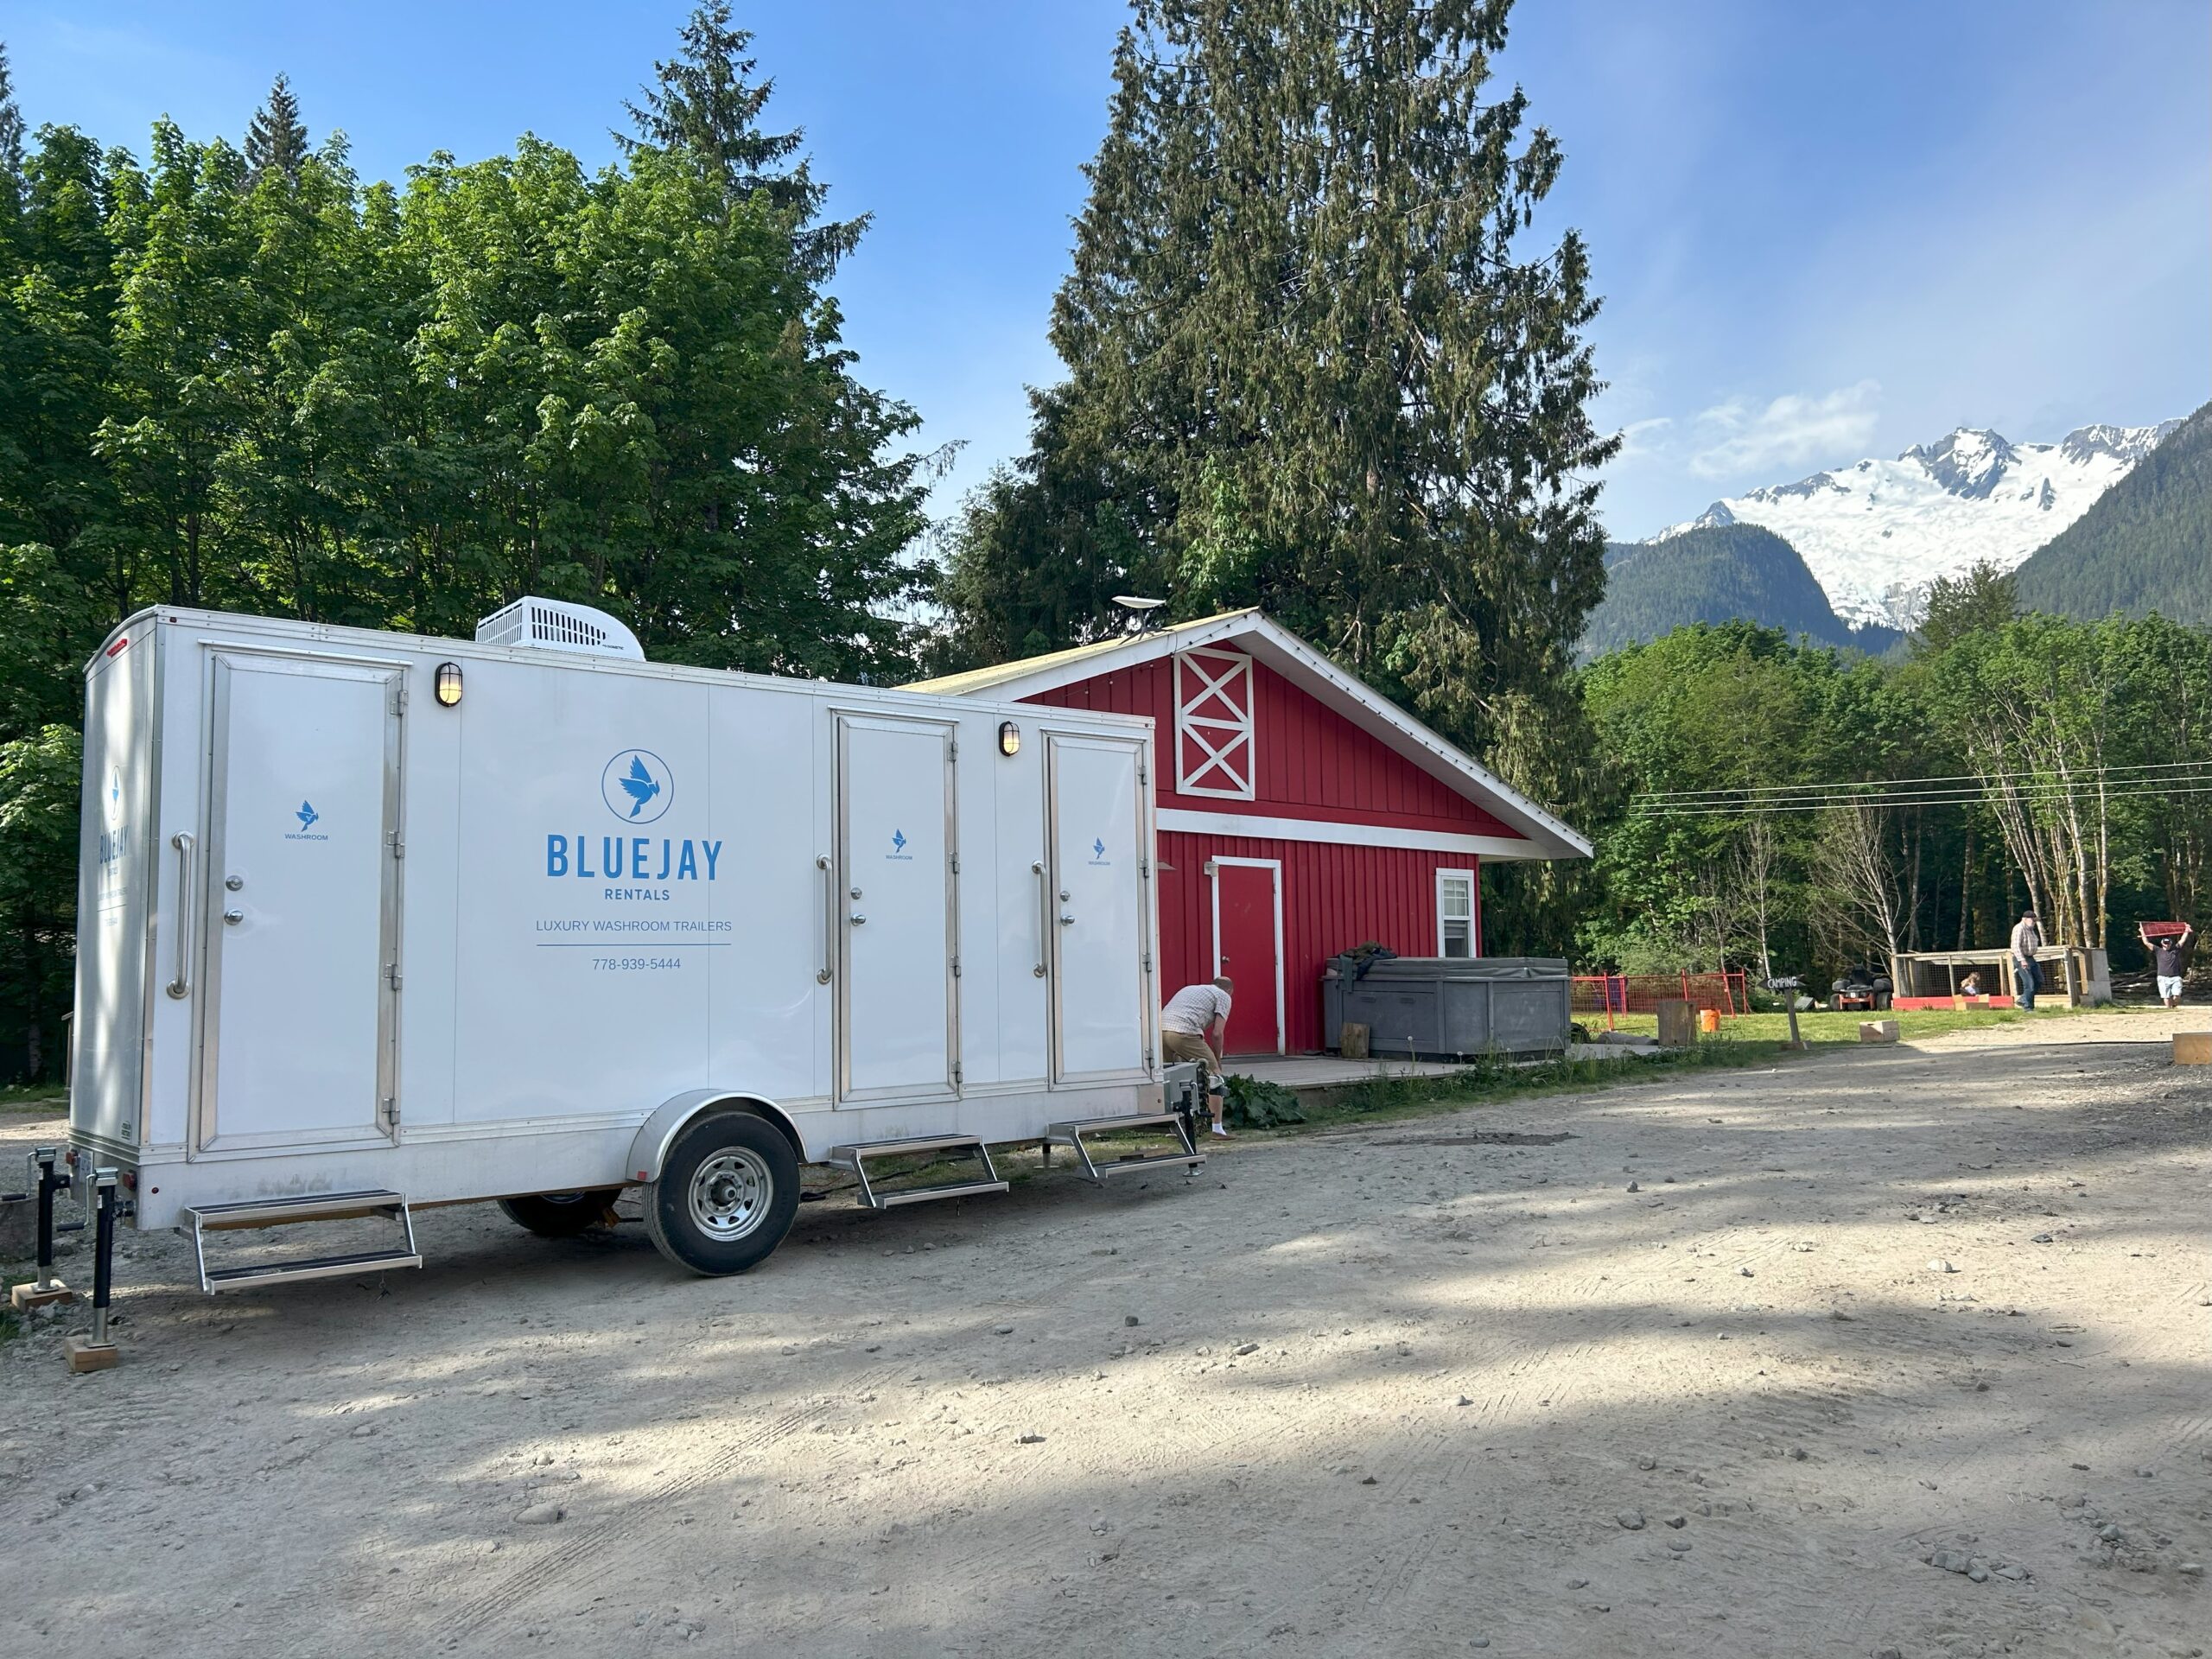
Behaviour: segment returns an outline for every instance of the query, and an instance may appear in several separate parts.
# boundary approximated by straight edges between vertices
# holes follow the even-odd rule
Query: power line
[[[1878,809],[1992,804],[2008,798],[1980,791],[1947,792],[1840,795],[1821,798],[1720,804],[1662,804],[1648,809],[1632,802],[1630,810],[1645,818],[1764,816],[1781,813],[1830,810],[1861,805]],[[2141,798],[2167,798],[2212,792],[2212,782],[2185,779],[2168,783],[2145,780],[2139,787],[2098,788],[2094,786],[2017,791],[2009,798],[2035,805],[2069,801],[2114,801]]]
[[[1702,798],[1777,793],[1837,791],[1950,784],[1980,785],[1993,779],[2050,779],[2065,780],[2158,772],[2194,772],[2212,769],[2212,760],[2193,761],[2081,768],[2070,772],[2013,769],[1993,772],[1869,780],[1847,779],[1818,783],[1734,785],[1692,790],[1639,791],[1639,799],[1692,801]]]

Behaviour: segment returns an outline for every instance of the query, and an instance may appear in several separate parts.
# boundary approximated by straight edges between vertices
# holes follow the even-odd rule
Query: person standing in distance
[[[2036,956],[2044,945],[2035,912],[2031,908],[2025,911],[2012,932],[2010,944],[2018,995],[2017,1004],[2024,1011],[2033,1011],[2036,995],[2040,987],[2040,970]]]
[[[2139,923],[2139,935],[2152,959],[2158,995],[2163,1006],[2169,1010],[2177,1009],[2181,1003],[2186,952],[2194,938],[2193,926],[2184,924],[2182,934],[2152,938]]]
[[[1167,1062],[1198,1062],[1207,1090],[1212,1135],[1225,1137],[1225,1090],[1218,1049],[1208,1039],[1212,1028],[1217,1022],[1224,1036],[1233,992],[1233,981],[1227,976],[1218,976],[1209,983],[1192,984],[1179,989],[1162,1009],[1162,1052]]]

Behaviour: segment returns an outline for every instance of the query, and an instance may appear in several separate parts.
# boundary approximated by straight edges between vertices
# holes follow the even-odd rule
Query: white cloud
[[[1877,424],[1879,385],[1871,378],[1820,397],[1785,394],[1755,410],[1737,398],[1706,410],[1696,417],[1699,429],[1713,442],[1691,457],[1690,471],[1705,479],[1724,479],[1770,467],[1821,461],[1836,464],[1859,457],[1871,441]]]
[[[1615,459],[1625,460],[1654,454],[1664,446],[1657,441],[1659,435],[1673,427],[1675,423],[1671,417],[1661,416],[1630,422],[1621,429],[1622,447]]]

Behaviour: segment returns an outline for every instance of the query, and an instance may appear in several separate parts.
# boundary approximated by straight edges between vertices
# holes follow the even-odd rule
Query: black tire
[[[499,1207],[512,1222],[538,1236],[553,1239],[573,1238],[606,1223],[607,1208],[620,1193],[619,1187],[592,1191],[518,1196],[498,1200]]]
[[[692,1122],[676,1137],[657,1179],[643,1187],[645,1218],[652,1243],[671,1261],[702,1275],[741,1274],[769,1255],[789,1231],[800,1200],[799,1162],[790,1143],[778,1128],[760,1117],[744,1113],[721,1113]]]
[[[1892,1007],[1893,997],[1891,993],[1884,992],[1876,994],[1873,1001],[1874,1010],[1878,1012],[1887,1011]]]

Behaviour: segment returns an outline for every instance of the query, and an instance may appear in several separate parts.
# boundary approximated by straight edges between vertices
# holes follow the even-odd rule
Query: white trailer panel
[[[168,1227],[210,1205],[381,1189],[416,1204],[614,1188],[654,1179],[697,1113],[741,1105],[781,1128],[802,1159],[911,1135],[1034,1141],[1056,1124],[1159,1110],[1149,721],[647,664],[607,618],[594,651],[435,639],[167,609],[132,618],[88,667],[85,828],[72,1130],[81,1153],[124,1169],[136,1224]],[[453,707],[435,696],[442,664],[461,688]]]

